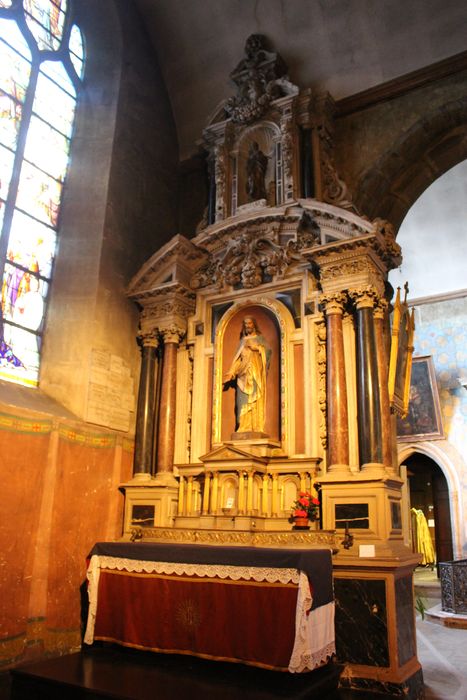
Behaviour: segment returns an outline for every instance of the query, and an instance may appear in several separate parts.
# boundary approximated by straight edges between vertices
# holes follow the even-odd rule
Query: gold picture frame
[[[409,410],[406,416],[397,420],[397,435],[399,441],[430,440],[443,439],[444,435],[439,397],[433,361],[431,356],[421,356],[413,358],[410,388]]]
[[[415,325],[414,324],[414,310],[410,311],[406,299],[409,285],[405,284],[405,301],[400,300],[400,288],[397,289],[396,299],[394,304],[388,384],[390,407],[399,417],[404,418],[408,413],[412,359],[414,347],[413,342]]]

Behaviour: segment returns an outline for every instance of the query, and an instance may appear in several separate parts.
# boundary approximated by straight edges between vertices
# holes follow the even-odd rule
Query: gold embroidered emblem
[[[201,622],[201,615],[197,604],[191,599],[186,599],[179,604],[175,613],[175,617],[178,623],[192,633],[197,628],[198,628]]]

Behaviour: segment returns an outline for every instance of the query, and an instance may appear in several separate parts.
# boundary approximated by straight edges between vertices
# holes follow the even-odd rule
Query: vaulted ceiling
[[[245,42],[251,33],[264,33],[272,49],[280,53],[288,66],[290,79],[300,86],[328,90],[335,99],[346,97],[464,51],[466,47],[467,25],[467,2],[463,0],[135,0],[142,15],[157,54],[168,91],[178,132],[181,159],[186,158],[196,150],[196,144],[209,117],[220,103],[235,92],[228,75],[243,57]]]

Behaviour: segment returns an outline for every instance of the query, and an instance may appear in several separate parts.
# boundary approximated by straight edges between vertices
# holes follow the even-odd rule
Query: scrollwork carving
[[[229,243],[225,255],[219,260],[212,259],[193,276],[191,283],[193,289],[215,284],[219,289],[225,285],[253,288],[259,286],[265,281],[265,277],[283,276],[291,261],[291,255],[293,251],[282,247],[261,231],[254,233],[244,233]]]
[[[293,165],[293,146],[292,123],[290,119],[282,121],[280,125],[281,135],[282,157],[284,172],[287,178],[291,177]]]
[[[226,179],[226,160],[225,149],[219,145],[215,145],[215,174],[216,196],[216,221],[223,219],[225,214],[225,201]]]
[[[272,100],[283,95],[280,78],[286,75],[287,69],[280,55],[266,50],[265,37],[259,34],[253,34],[247,40],[245,47],[245,57],[231,74],[231,78],[237,84],[237,95],[228,99],[224,107],[226,113],[236,124],[247,124],[259,118],[264,114]]]

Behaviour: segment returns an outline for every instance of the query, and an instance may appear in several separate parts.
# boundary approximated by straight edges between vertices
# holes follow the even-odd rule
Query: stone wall
[[[138,315],[135,305],[125,297],[125,287],[145,260],[163,243],[176,232],[178,145],[169,102],[156,60],[139,17],[131,3],[105,0],[100,4],[87,0],[77,4],[78,16],[86,41],[86,68],[84,90],[80,100],[72,156],[72,162],[62,214],[59,244],[44,342],[40,385],[45,392],[59,401],[80,418],[85,416],[89,380],[91,350],[98,350],[118,358],[130,371],[136,393],[139,370],[139,352],[136,341]]]
[[[2,516],[0,526],[1,565],[0,570],[0,670],[29,659],[67,653],[80,647],[82,635],[82,614],[86,601],[86,555],[97,540],[112,540],[121,536],[123,512],[123,497],[117,487],[131,476],[133,442],[117,433],[100,429],[49,413],[9,407],[0,403],[0,470],[2,485]]]

